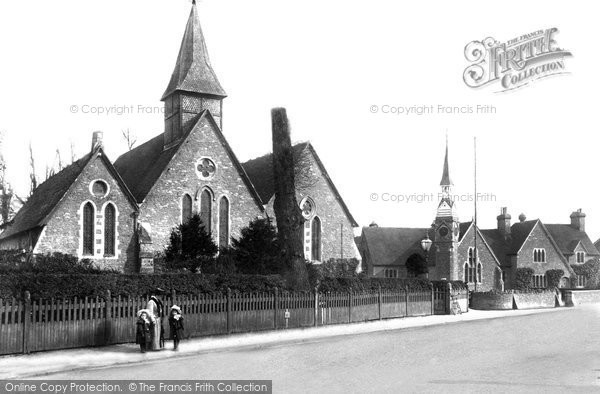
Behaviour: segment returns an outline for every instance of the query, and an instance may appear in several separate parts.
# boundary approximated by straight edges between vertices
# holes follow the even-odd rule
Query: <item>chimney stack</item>
[[[500,233],[505,237],[509,236],[511,232],[511,215],[507,213],[507,207],[502,207],[501,212],[499,216],[497,216],[497,228]]]
[[[523,213],[522,212],[519,216],[519,221],[521,222],[525,222],[526,220],[526,215]]]
[[[98,148],[103,148],[103,132],[101,131],[94,131],[92,137],[92,143],[91,150],[93,151],[97,149]]]
[[[571,226],[576,229],[583,232],[585,231],[585,217],[586,217],[585,213],[583,213],[581,208],[571,214],[570,216],[571,222]]]

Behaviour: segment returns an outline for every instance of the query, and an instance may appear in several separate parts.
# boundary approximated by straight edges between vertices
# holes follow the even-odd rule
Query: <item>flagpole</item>
[[[477,282],[480,274],[478,268],[478,260],[477,237],[477,228],[478,230],[477,223],[477,154],[476,150],[477,148],[476,141],[476,137],[474,137],[474,217],[473,221],[474,223],[474,253],[475,275],[475,281],[474,290],[477,291]]]

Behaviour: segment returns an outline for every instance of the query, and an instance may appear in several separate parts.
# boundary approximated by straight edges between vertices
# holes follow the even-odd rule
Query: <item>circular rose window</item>
[[[213,177],[216,171],[216,166],[213,160],[209,158],[202,158],[197,161],[195,170],[197,174],[200,179],[209,179]]]
[[[300,205],[301,210],[304,218],[307,219],[311,218],[315,213],[315,206],[314,202],[311,198],[307,197],[302,200],[302,201]]]
[[[106,196],[108,192],[108,187],[107,183],[101,180],[97,180],[92,183],[91,187],[91,191],[94,196],[100,198]]]

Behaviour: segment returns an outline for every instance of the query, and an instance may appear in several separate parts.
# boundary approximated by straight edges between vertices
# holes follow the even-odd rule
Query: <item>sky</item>
[[[521,212],[529,219],[539,218],[545,223],[569,223],[569,214],[580,207],[587,215],[586,228],[593,241],[600,236],[600,208],[596,202],[595,170],[598,145],[597,96],[600,84],[597,67],[600,62],[594,30],[596,10],[591,3],[569,6],[557,1],[452,2],[436,1],[408,2],[376,1],[288,1],[198,0],[198,10],[213,68],[228,96],[224,102],[223,132],[241,162],[261,155],[271,150],[270,109],[279,106],[287,107],[294,141],[311,141],[360,226],[375,222],[380,226],[428,227],[435,217],[447,133],[451,174],[460,220],[472,220],[474,207],[474,136],[477,140],[478,224],[483,228],[494,228],[501,207],[507,207],[515,222]],[[18,194],[29,193],[29,145],[31,141],[39,177],[43,177],[45,164],[53,165],[58,148],[64,161],[71,160],[71,143],[78,158],[90,149],[92,131],[103,130],[107,154],[113,161],[127,149],[120,132],[128,128],[142,143],[163,131],[162,96],[172,72],[191,5],[189,0],[101,1],[76,0],[45,1],[0,2],[0,130],[5,134],[1,150],[8,165],[8,177]],[[556,27],[555,43],[574,55],[564,60],[566,74],[538,80],[520,89],[498,94],[498,85],[473,90],[463,82],[463,71],[469,64],[463,53],[466,44],[492,36],[501,43],[531,32]],[[393,108],[433,106],[433,113],[391,113]],[[477,106],[494,109],[491,113],[477,113]],[[474,113],[461,113],[461,109],[472,107]]]

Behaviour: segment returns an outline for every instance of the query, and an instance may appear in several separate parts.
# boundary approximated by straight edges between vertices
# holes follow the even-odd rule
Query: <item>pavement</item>
[[[290,343],[308,342],[321,338],[336,337],[386,331],[415,329],[421,327],[435,326],[489,319],[494,319],[556,312],[565,308],[552,308],[548,309],[489,311],[472,310],[460,315],[440,315],[382,320],[360,323],[325,326],[315,328],[293,329],[221,336],[193,338],[182,342],[178,351],[172,351],[172,342],[167,341],[165,350],[140,354],[138,344],[124,344],[92,348],[84,348],[42,352],[25,355],[0,356],[0,379],[19,379],[36,377],[63,372],[108,367],[112,366],[153,362],[174,358],[189,357],[194,355],[246,348],[259,348]]]

